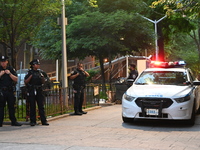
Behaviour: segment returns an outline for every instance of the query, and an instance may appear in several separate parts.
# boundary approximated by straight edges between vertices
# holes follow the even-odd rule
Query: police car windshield
[[[146,84],[149,85],[177,85],[182,86],[186,85],[186,74],[185,76],[184,72],[168,71],[146,71],[148,72],[143,72],[140,77],[139,77],[135,83],[135,84],[142,85]]]

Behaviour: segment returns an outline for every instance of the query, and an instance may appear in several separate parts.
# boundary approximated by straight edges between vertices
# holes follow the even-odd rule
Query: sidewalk
[[[70,116],[71,115],[73,114],[71,113],[67,114],[65,114],[53,117],[51,117],[47,118],[47,120],[48,122],[58,119]],[[89,111],[101,108],[103,106],[96,106],[94,107],[89,108],[83,110],[85,111]],[[24,121],[23,122],[21,121],[17,121],[23,125],[30,125],[30,124],[29,120],[28,122]],[[11,124],[10,120],[9,122],[7,121],[2,123],[4,124],[2,125],[11,125]],[[39,121],[37,121],[37,124],[41,124],[41,122]],[[110,106],[109,104],[108,106]]]
[[[200,115],[196,115],[196,122],[194,126],[187,126],[180,122],[173,121],[173,122],[154,120],[145,120],[132,123],[123,123],[121,114],[122,110],[121,105],[113,105],[108,107],[99,107],[91,110],[85,109],[89,112],[85,115],[77,116],[62,115],[57,118],[49,118],[50,126],[35,125],[37,126],[23,125],[19,127],[6,125],[0,128],[0,149],[3,150],[72,150],[200,150]]]

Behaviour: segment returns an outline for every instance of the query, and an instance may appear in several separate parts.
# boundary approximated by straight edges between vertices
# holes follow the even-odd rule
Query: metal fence
[[[68,113],[73,112],[74,96],[73,88],[71,86],[67,88],[60,88],[57,84],[50,89],[44,91],[45,97],[45,110],[47,118],[50,117],[54,116]],[[24,120],[28,121],[29,119],[29,104],[27,100],[26,99],[26,90],[22,88],[21,91],[17,92],[16,95],[16,116],[18,120],[24,121]],[[85,89],[85,98],[83,106],[83,108],[93,107],[99,105],[100,94],[102,90],[101,85],[87,85]],[[9,117],[7,108],[6,106],[5,113],[5,117],[6,121]],[[39,117],[39,111],[38,113],[38,119]]]

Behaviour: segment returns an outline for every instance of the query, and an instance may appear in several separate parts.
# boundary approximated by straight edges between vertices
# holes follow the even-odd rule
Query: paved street
[[[146,121],[136,121],[136,123],[123,123],[121,117],[121,105],[114,105],[112,106],[104,107],[88,111],[88,115],[76,116],[71,116],[49,121],[50,126],[45,126],[39,125],[32,127],[28,125],[24,125],[20,127],[15,127],[8,125],[4,125],[0,130],[0,149],[3,150],[51,150],[200,150],[200,115],[197,116],[197,120],[195,126],[187,126],[180,122]]]

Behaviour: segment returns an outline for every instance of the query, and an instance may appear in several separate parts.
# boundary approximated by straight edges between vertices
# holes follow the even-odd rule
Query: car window
[[[191,81],[194,81],[195,79],[191,71],[189,71],[189,76]]]
[[[139,77],[135,83],[136,84],[147,84],[149,85],[154,84],[171,85],[185,85],[186,79],[186,74],[184,72],[168,71],[149,71],[147,72],[143,72],[140,77]]]

